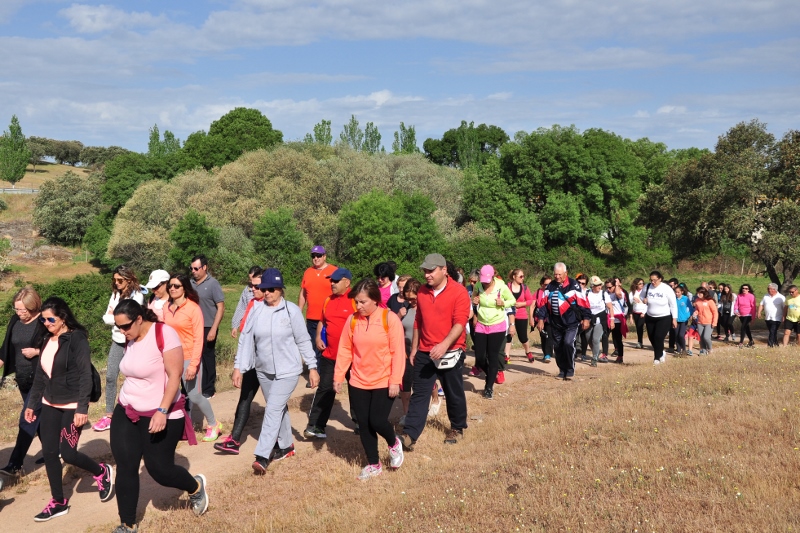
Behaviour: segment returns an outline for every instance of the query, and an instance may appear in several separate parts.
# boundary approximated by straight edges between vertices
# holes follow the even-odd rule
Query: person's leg
[[[163,486],[174,488],[193,494],[198,488],[198,482],[184,467],[175,464],[175,451],[183,433],[184,423],[183,419],[172,419],[167,421],[167,427],[159,433],[145,436],[145,443],[143,449],[144,464],[153,480]],[[150,418],[140,418],[140,424],[144,421],[149,425]]]
[[[299,376],[278,379],[273,375],[267,374],[261,370],[257,370],[258,377],[266,403],[260,436],[255,451],[255,455],[265,458],[269,458],[275,444],[282,448],[287,448],[292,444],[291,425],[288,415],[287,403],[299,380]]]
[[[335,361],[322,356],[319,360],[317,369],[319,373],[320,379],[319,384],[315,392],[309,413],[308,428],[316,427],[324,432],[334,404],[336,394],[333,388],[333,381],[335,365]]]
[[[572,360],[568,363],[565,359],[565,354],[563,348],[562,348],[565,330],[553,327],[551,329],[554,354],[556,361],[556,363],[561,373],[565,373],[567,370],[573,364]]]
[[[207,420],[208,426],[214,427],[217,423],[213,410],[209,401],[201,392],[200,387],[202,380],[203,365],[199,364],[197,374],[194,379],[190,380],[183,379],[183,383],[189,399],[192,403],[193,407],[199,408]],[[184,364],[184,374],[189,365],[190,361],[185,359]]]
[[[45,467],[50,487],[51,497],[60,502],[64,500],[62,480],[62,465],[59,456],[59,451],[61,436],[61,410],[45,405],[43,405],[40,419],[40,437],[42,445],[42,451],[45,462]]]
[[[149,426],[149,419],[141,419],[135,425],[125,414],[124,408],[118,405],[113,412],[113,422],[110,429],[110,445],[116,466],[116,479],[115,483],[118,512],[121,522],[131,527],[136,524],[136,512],[140,489],[140,480],[139,473],[143,444],[149,437],[148,426],[142,420],[146,420]]]
[[[606,324],[602,324],[604,325],[603,331],[603,335],[601,340],[602,344],[602,352],[605,356],[609,354],[609,345],[608,340],[609,336],[609,332]]]
[[[621,324],[616,322],[615,327],[612,331],[612,337],[614,346],[617,353],[617,357],[624,357],[624,346],[623,341]]]
[[[686,348],[686,341],[685,337],[686,333],[687,322],[678,322],[676,330],[676,347],[679,352],[685,352]]]
[[[82,428],[76,428],[73,422],[75,411],[74,409],[65,409],[61,411],[61,431],[60,446],[59,450],[64,463],[73,465],[89,472],[94,476],[98,476],[104,473],[103,467],[93,459],[82,453],[77,450]]]
[[[242,380],[239,399],[236,410],[235,419],[231,433],[231,438],[237,442],[241,442],[241,437],[248,420],[252,403],[256,394],[260,387],[255,369],[251,369],[242,375]]]
[[[356,415],[361,422],[359,436],[366,455],[368,464],[373,465],[380,463],[378,449],[378,444],[377,433],[372,425],[371,416],[371,411],[372,391],[358,388],[353,386],[348,386],[348,392],[350,401],[356,412]]]
[[[791,329],[785,329],[782,344],[784,347],[788,346],[791,335]]]
[[[414,363],[414,378],[409,406],[405,421],[404,432],[416,441],[422,433],[426,423],[430,400],[430,391],[437,378],[436,368],[428,353],[418,351],[415,356]],[[448,410],[450,414],[450,397],[447,393],[446,384],[442,382],[445,393]],[[462,382],[462,394],[463,392],[463,380]],[[461,368],[457,363],[456,367]]]
[[[668,315],[669,316],[658,318],[656,324],[656,329],[655,333],[656,337],[656,340],[660,346],[660,351],[662,358],[664,355],[664,343],[666,338],[668,334],[671,329],[672,323],[672,317]]]
[[[561,345],[562,353],[562,357],[567,367],[564,377],[569,378],[574,375],[574,361],[576,350],[576,340],[581,326],[579,325],[564,331]]]
[[[403,408],[403,414],[407,415],[409,407],[414,376],[414,369],[407,356],[405,364],[405,367],[401,389],[400,397]]]
[[[216,389],[215,385],[216,381],[216,355],[215,350],[216,342],[216,338],[212,341],[207,340],[208,335],[211,328],[204,328],[204,337],[201,364],[203,370],[202,375],[202,380],[198,381],[201,385],[202,393],[207,398],[214,396]]]
[[[436,371],[435,375],[437,375],[444,392],[448,417],[452,429],[462,430],[467,428],[467,405],[462,376],[463,362],[463,357],[453,368],[449,369]]]
[[[485,373],[488,373],[488,360],[487,356],[488,342],[489,335],[485,333],[476,333],[475,336],[474,348],[475,358],[475,365]]]
[[[554,346],[552,328],[551,324],[547,320],[544,327],[545,339],[543,351],[544,355],[550,356],[554,356]]]
[[[777,332],[780,321],[770,320],[766,321],[768,328],[768,344],[771,348],[777,346]]]
[[[369,390],[371,396],[369,414],[369,425],[390,447],[395,445],[396,440],[396,436],[393,425],[389,421],[389,415],[394,403],[394,398],[389,397],[388,388]]]
[[[601,324],[595,322],[591,327],[589,331],[592,345],[592,361],[597,362],[601,353],[601,347],[603,332],[603,328]]]
[[[106,406],[105,408],[106,416],[110,417],[116,405],[117,387],[117,382],[119,375],[119,365],[124,355],[125,349],[125,345],[112,341],[108,354],[106,376]]]
[[[749,342],[752,342],[752,335],[750,329],[750,322],[752,317],[748,316],[744,317],[745,316],[740,316],[741,327],[740,334],[740,343],[744,343],[745,336],[748,338]]]
[[[36,434],[39,426],[39,418],[41,414],[41,407],[35,412],[36,420],[30,423],[25,420],[24,415],[30,390],[20,390],[22,401],[22,408],[20,413],[16,443],[9,458],[8,464],[14,467],[22,468],[24,460]]]
[[[505,339],[505,332],[498,332],[485,335],[486,339],[486,354],[487,364],[485,384],[486,389],[492,390],[497,377],[497,374],[500,369],[500,360],[502,357],[501,345]]]
[[[671,328],[668,331],[669,339],[668,341],[669,347],[668,351],[671,353],[675,351],[675,332],[674,328],[669,327]]]
[[[529,332],[528,325],[529,323],[527,319],[522,319],[516,318],[516,329],[519,342],[521,343],[526,354],[530,352],[530,348],[528,330]]]

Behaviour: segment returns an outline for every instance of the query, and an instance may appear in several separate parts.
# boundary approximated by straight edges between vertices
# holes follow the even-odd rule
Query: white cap
[[[155,270],[150,274],[149,279],[145,287],[149,289],[153,289],[163,282],[169,281],[170,277],[169,273],[164,270]]]

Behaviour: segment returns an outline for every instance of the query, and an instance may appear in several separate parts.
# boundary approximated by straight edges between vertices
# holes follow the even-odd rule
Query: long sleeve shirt
[[[378,389],[401,384],[406,362],[404,329],[400,319],[397,315],[382,308],[378,308],[367,316],[362,316],[358,313],[354,313],[355,324],[351,326],[352,319],[347,321],[341,335],[334,373],[334,382],[344,382],[346,371],[350,369],[350,384],[357,388],[369,390]],[[384,312],[386,321],[384,326]]]
[[[749,316],[755,319],[756,317],[757,310],[755,302],[755,296],[751,293],[738,295],[734,304],[734,314],[738,316]]]

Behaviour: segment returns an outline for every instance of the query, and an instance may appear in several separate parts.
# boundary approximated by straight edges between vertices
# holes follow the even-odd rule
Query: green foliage
[[[362,145],[362,150],[367,153],[374,154],[384,151],[384,150],[381,144],[381,135],[376,126],[371,121],[366,123],[364,135],[364,141]]]
[[[359,123],[354,114],[351,118],[349,122],[343,126],[343,130],[340,134],[339,140],[343,144],[349,147],[355,151],[361,151],[364,138],[364,131],[360,128]]]
[[[307,252],[311,247],[311,241],[299,230],[290,210],[285,208],[280,208],[276,210],[267,210],[257,221],[254,226],[252,239],[256,251],[257,263],[266,268],[278,268],[282,273],[287,283],[298,283],[309,261]]]
[[[394,132],[394,140],[392,146],[394,154],[411,154],[420,152],[418,145],[417,147],[415,127],[413,125],[406,127],[402,121],[399,127],[399,131]]]
[[[323,119],[321,122],[316,124],[313,129],[313,136],[310,134],[306,134],[304,142],[309,143],[314,143],[325,146],[331,146],[333,139],[331,131],[331,121]]]
[[[395,260],[400,268],[407,270],[417,268],[419,260],[432,250],[440,250],[444,243],[432,216],[436,206],[428,197],[417,193],[409,195],[401,191],[396,191],[390,195],[380,191],[374,191],[363,196],[356,201],[343,207],[339,216],[340,240],[337,256],[358,277],[370,275],[375,264],[390,259]]]
[[[18,120],[15,114],[13,115],[8,130],[4,132],[0,139],[0,180],[9,182],[13,186],[23,178],[28,164],[32,156],[32,153],[27,144]]]
[[[127,154],[133,152],[118,146],[103,147],[99,146],[89,146],[83,148],[80,153],[80,160],[82,164],[91,167],[99,167],[104,165],[109,161],[120,155]]]
[[[5,272],[8,268],[10,264],[10,253],[12,249],[11,243],[9,239],[5,238],[0,238],[0,273]]]
[[[150,157],[141,153],[127,152],[119,155],[106,163],[103,172],[105,180],[102,186],[103,200],[110,206],[113,213],[117,213],[122,206],[129,200],[141,183],[151,180],[169,180],[192,164],[181,151],[177,151],[157,157]]]
[[[181,149],[180,140],[175,137],[173,133],[168,130],[165,130],[162,141],[157,123],[150,130],[147,156],[153,158],[162,158],[171,154],[177,153]]]
[[[495,157],[499,155],[500,147],[510,140],[508,136],[499,126],[481,124],[475,127],[473,122],[462,121],[459,127],[446,131],[441,140],[429,138],[423,144],[423,149],[427,158],[437,164],[456,167],[466,169],[482,165],[490,157]]]
[[[47,155],[52,155],[59,164],[65,164],[74,166],[81,162],[80,155],[84,145],[78,141],[64,141],[52,140],[50,143],[50,149],[52,153]]]
[[[58,178],[44,182],[34,202],[33,223],[47,240],[56,244],[75,244],[81,242],[86,231],[102,208],[99,179],[94,175],[84,177],[70,171]]]
[[[2,198],[0,198],[0,212],[4,211],[8,209],[8,205],[6,201]]]
[[[219,244],[220,233],[218,229],[210,226],[205,216],[190,208],[170,233],[170,238],[173,242],[173,246],[169,253],[169,259],[174,270],[182,270],[188,268],[193,257],[200,254],[211,255],[216,249]]]
[[[239,283],[246,279],[246,274],[252,266],[258,263],[253,241],[249,239],[241,228],[230,226],[226,226],[219,229],[219,244],[217,249],[210,254],[209,261],[215,276],[221,283]]]
[[[87,229],[82,242],[92,255],[95,262],[109,270],[113,268],[118,262],[112,260],[107,257],[107,251],[108,245],[112,232],[114,220],[113,214],[109,211],[104,211],[96,215]]]
[[[41,163],[47,152],[47,145],[33,138],[28,138],[26,141],[26,145],[30,153],[29,165],[30,163],[33,167],[33,172],[36,173],[36,167]]]

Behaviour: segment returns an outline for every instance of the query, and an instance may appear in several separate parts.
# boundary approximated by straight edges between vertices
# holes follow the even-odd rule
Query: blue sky
[[[694,146],[713,148],[718,136],[740,121],[759,118],[777,137],[800,124],[800,9],[790,0],[604,0],[553,0],[535,3],[528,0],[418,0],[383,2],[357,0],[119,1],[101,3],[52,0],[1,0],[0,17],[0,125],[5,130],[12,114],[18,115],[25,135],[78,140],[87,145],[118,145],[138,151],[146,150],[148,130],[154,123],[184,139],[236,106],[258,107],[289,140],[300,139],[322,119],[332,120],[335,136],[353,113],[363,125],[370,120],[378,126],[387,149],[400,122],[416,126],[418,144],[466,121],[499,125],[510,134],[558,124],[602,128],[630,138],[648,137],[674,148]]]

